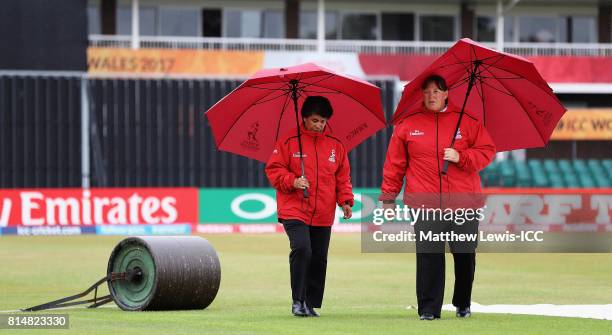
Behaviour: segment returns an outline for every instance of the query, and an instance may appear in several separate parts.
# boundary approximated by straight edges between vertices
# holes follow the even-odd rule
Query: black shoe
[[[470,307],[465,307],[467,308],[457,308],[456,311],[456,316],[460,318],[467,318],[471,316],[471,312]]]
[[[308,316],[308,313],[304,307],[304,303],[300,301],[296,300],[294,300],[292,306],[292,312],[294,316],[304,317]]]
[[[432,321],[436,318],[432,313],[428,313],[426,312],[421,315],[420,316],[420,320],[431,321]]]
[[[304,301],[303,307],[304,305],[304,309],[309,317],[317,317],[321,316],[313,309],[315,308],[309,307]]]

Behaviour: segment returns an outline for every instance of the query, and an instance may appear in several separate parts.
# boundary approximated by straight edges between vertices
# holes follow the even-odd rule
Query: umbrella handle
[[[441,172],[442,175],[446,175],[447,173],[448,168],[449,164],[449,161],[445,160],[443,166],[443,168]]]
[[[303,191],[303,197],[305,198],[309,198],[309,193],[307,188],[304,188]]]

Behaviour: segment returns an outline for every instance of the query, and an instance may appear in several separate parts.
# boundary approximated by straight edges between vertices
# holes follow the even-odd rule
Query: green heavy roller
[[[213,302],[219,289],[221,274],[220,263],[216,252],[210,243],[201,237],[187,236],[149,236],[145,237],[130,237],[123,240],[115,247],[110,256],[107,269],[107,276],[101,279],[87,290],[79,294],[25,309],[23,311],[34,311],[83,304],[91,304],[87,307],[93,308],[113,301],[122,309],[128,311],[173,310],[204,309]],[[110,295],[97,297],[98,286],[107,282]],[[94,298],[81,301],[73,301],[87,295],[94,290]]]
[[[126,238],[117,245],[110,256],[107,272],[109,276],[114,273],[126,273],[126,280],[108,281],[109,290],[116,304],[124,310],[158,310],[201,309],[206,308],[214,299],[218,291],[220,282],[220,266],[217,254],[211,245],[204,238],[191,236],[183,237],[166,237],[151,236]]]

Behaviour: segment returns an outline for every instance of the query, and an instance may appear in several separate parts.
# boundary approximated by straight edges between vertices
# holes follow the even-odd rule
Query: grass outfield
[[[117,308],[71,309],[60,311],[70,314],[70,330],[16,330],[12,333],[146,334],[290,334],[295,333],[328,334],[419,334],[423,332],[453,334],[609,334],[612,324],[608,321],[574,318],[489,314],[474,314],[471,319],[459,320],[451,312],[443,312],[442,319],[434,322],[419,322],[416,310],[406,308],[416,304],[415,289],[415,254],[361,254],[359,234],[334,234],[332,238],[325,298],[320,318],[297,318],[290,315],[290,296],[288,266],[288,242],[283,234],[260,235],[213,235],[207,237],[219,253],[222,269],[221,287],[217,298],[208,309],[200,311],[162,312],[123,312]],[[481,304],[608,304],[612,302],[612,254],[478,254],[473,300]],[[105,275],[108,258],[112,249],[122,237],[81,236],[71,237],[24,237],[2,236],[0,240],[0,311],[27,307],[80,292]],[[447,282],[445,303],[450,303],[452,292],[452,257],[447,254]]]

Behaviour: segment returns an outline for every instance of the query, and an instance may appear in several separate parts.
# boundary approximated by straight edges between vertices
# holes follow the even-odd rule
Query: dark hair
[[[333,115],[333,110],[330,101],[326,97],[320,96],[308,96],[305,100],[302,106],[301,113],[302,118],[306,118],[312,116],[310,115],[316,114],[324,118],[328,119]]]
[[[440,90],[444,91],[448,91],[448,87],[444,78],[438,75],[429,75],[423,82],[420,89],[424,90],[430,83],[434,83]]]

